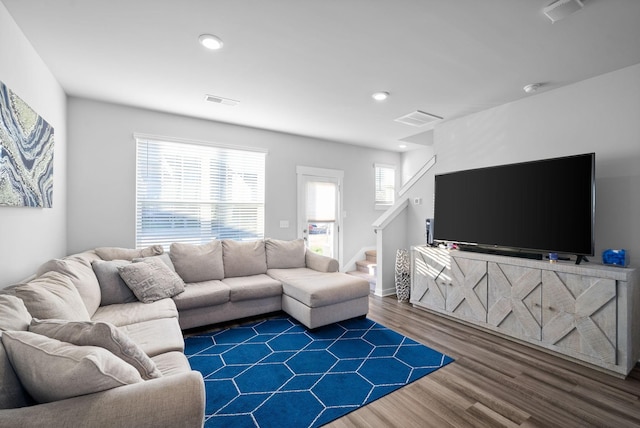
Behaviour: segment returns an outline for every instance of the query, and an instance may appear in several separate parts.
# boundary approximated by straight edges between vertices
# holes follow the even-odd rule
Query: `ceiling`
[[[397,151],[409,150],[429,143],[432,124],[414,128],[393,120],[419,109],[448,120],[533,95],[521,90],[528,83],[543,82],[537,94],[640,62],[640,0],[584,0],[585,8],[554,24],[541,11],[552,0],[213,0],[0,0],[68,94],[200,118]],[[212,33],[224,40],[224,49],[210,52],[197,43],[199,34]],[[232,107],[204,101],[205,93],[240,101],[239,105]],[[388,91],[391,95],[385,103],[372,100],[372,92]],[[402,140],[408,141],[406,150],[397,147]]]

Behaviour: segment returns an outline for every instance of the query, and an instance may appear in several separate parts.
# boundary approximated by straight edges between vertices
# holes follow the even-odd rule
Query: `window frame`
[[[391,207],[395,204],[396,198],[396,166],[391,164],[375,163],[374,166],[374,204],[375,210],[385,210]],[[379,192],[383,190],[378,188],[379,180],[378,178],[379,174],[379,170],[383,170],[391,170],[391,175],[390,175],[393,179],[393,184],[391,190],[392,201],[378,199]]]
[[[233,239],[237,240],[264,239],[265,222],[266,170],[266,157],[268,153],[266,149],[136,133],[134,137],[136,158],[135,167],[135,247],[140,248],[155,244],[162,244],[166,250],[173,241],[200,244],[216,239]],[[166,180],[165,166],[158,164],[147,183],[140,181],[142,162],[149,162],[154,155],[159,163],[164,163],[161,145],[176,152],[175,163],[191,163],[195,160],[198,166],[179,170],[179,175],[175,175],[175,183],[170,179]],[[148,228],[145,235],[144,211],[167,211],[167,219],[158,216],[158,229],[166,228],[155,238]],[[219,191],[235,185],[236,179],[251,189],[240,198],[237,191]],[[170,186],[186,184],[191,186],[192,193],[187,197],[184,190],[177,191]],[[237,211],[241,213],[238,221],[240,226],[235,237],[231,230],[236,224],[235,218]],[[166,193],[173,193],[172,198],[150,193],[161,191],[166,187],[171,188]],[[141,150],[140,144],[155,144],[156,154],[150,154],[148,146]],[[197,171],[205,181],[188,175]],[[145,189],[153,185],[158,186],[145,195]],[[250,210],[248,220],[243,217],[244,209]],[[193,197],[193,188],[197,189],[198,196]],[[184,223],[182,228],[172,223]],[[247,169],[241,169],[245,160]],[[221,211],[227,215],[217,217]],[[229,236],[223,235],[229,228]],[[249,182],[245,181],[248,170]],[[250,224],[255,227],[241,228]],[[256,217],[251,217],[254,208]],[[185,220],[180,222],[172,217]],[[242,237],[245,233],[252,236]],[[169,152],[168,159],[173,160]],[[186,209],[187,215],[181,212]],[[200,217],[203,212],[206,218]],[[227,164],[226,155],[230,159]],[[140,158],[146,152],[145,158]]]

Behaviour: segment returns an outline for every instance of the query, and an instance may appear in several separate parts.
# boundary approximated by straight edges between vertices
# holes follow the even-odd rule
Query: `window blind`
[[[137,143],[136,209],[136,247],[141,248],[159,243],[167,249],[172,242],[200,244],[216,239],[252,240],[264,238],[264,211],[265,153],[189,143],[151,140],[138,138]]]
[[[395,198],[395,167],[377,164],[375,166],[375,205],[393,205]]]

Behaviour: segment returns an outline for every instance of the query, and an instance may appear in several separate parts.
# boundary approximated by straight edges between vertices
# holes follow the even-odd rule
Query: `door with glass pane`
[[[317,176],[298,174],[299,199],[298,210],[298,236],[303,238],[307,247],[313,252],[339,259],[339,246],[340,226],[339,222],[340,202],[340,181],[338,177]]]

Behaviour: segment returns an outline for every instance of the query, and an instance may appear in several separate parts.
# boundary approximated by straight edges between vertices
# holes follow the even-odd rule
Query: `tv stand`
[[[517,342],[530,346],[619,377],[625,377],[640,358],[640,342],[637,333],[640,329],[640,280],[635,269],[600,265],[596,262],[578,265],[571,261],[552,262],[414,245],[411,250],[411,304],[431,312]]]

